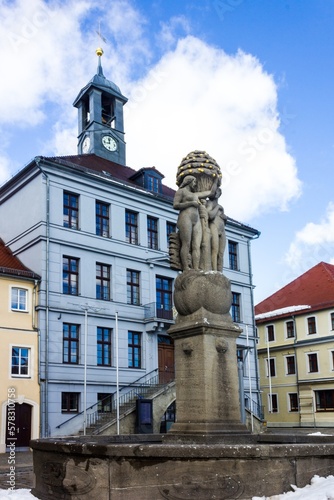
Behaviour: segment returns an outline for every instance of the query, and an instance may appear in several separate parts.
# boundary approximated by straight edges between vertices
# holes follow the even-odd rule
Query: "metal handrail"
[[[245,394],[245,397],[247,401],[246,408],[246,409],[250,411],[260,419],[263,420],[264,418],[264,407],[259,404],[258,402],[251,398],[250,397],[249,395]]]
[[[121,387],[119,392],[123,391],[132,387],[136,387],[139,388],[146,385],[150,386],[151,385],[155,385],[151,382],[159,377],[158,369],[151,370],[152,371],[137,379],[129,385]],[[95,413],[93,409],[94,407],[98,408],[101,404],[103,408],[103,403],[106,403],[111,398],[113,402],[115,400],[114,396],[116,395],[116,390],[115,392],[107,396],[101,400],[87,408],[85,412],[90,412],[87,415],[87,420],[90,414]],[[80,411],[82,412],[77,413],[70,418],[55,427],[60,428],[67,423],[77,418],[81,415],[83,415],[84,411]],[[144,380],[149,376],[153,374],[154,373],[156,374],[145,382]],[[96,413],[102,413],[97,410]]]

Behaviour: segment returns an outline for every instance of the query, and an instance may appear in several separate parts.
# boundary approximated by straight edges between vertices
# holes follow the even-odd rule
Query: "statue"
[[[211,260],[212,270],[222,272],[223,266],[223,259],[226,243],[225,225],[227,218],[224,212],[224,208],[218,204],[218,200],[221,195],[221,190],[219,187],[215,193],[214,198],[207,200],[206,205],[208,216],[211,239]]]
[[[187,175],[184,179],[174,198],[174,208],[180,211],[178,216],[177,227],[179,230],[181,247],[180,250],[180,258],[183,270],[193,269],[198,270],[200,265],[201,245],[203,234],[203,229],[200,222],[206,217],[206,210],[204,205],[202,205],[201,200],[214,196],[217,188],[218,177],[216,178],[210,191],[196,192],[197,182],[195,176]]]
[[[223,255],[226,243],[225,230],[226,217],[223,208],[217,203],[222,191],[219,187],[221,180],[220,169],[216,162],[206,153],[199,151],[195,151],[182,160],[178,170],[177,181],[179,188],[175,194],[173,207],[179,211],[177,224],[178,232],[171,235],[170,258],[172,268],[184,271],[192,269],[206,271],[217,271],[222,272],[223,264]]]
[[[219,187],[221,180],[221,173],[218,164],[207,153],[200,151],[194,151],[182,160],[177,173],[177,184],[179,188],[175,194],[173,206],[179,212],[177,224],[178,232],[170,234],[170,264],[173,269],[181,270],[182,274],[176,278],[174,292],[174,301],[175,307],[179,314],[177,321],[187,317],[201,310],[206,314],[223,315],[228,318],[231,304],[231,294],[229,280],[222,274],[223,264],[223,258],[226,242],[225,229],[226,217],[223,207],[217,203],[222,191]]]

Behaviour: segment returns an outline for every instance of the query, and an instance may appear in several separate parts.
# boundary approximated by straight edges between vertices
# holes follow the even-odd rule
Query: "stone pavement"
[[[7,489],[11,486],[9,482],[10,478],[9,474],[11,471],[10,467],[15,466],[15,489],[19,489],[24,488],[31,489],[34,485],[33,464],[32,453],[29,449],[29,451],[16,451],[15,456],[15,463],[10,463],[10,457],[9,453],[0,453],[0,489]]]

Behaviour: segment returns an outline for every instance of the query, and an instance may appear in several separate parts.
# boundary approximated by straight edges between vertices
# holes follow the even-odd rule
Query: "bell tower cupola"
[[[101,61],[103,50],[99,47],[96,51],[98,58],[97,74],[90,81],[80,92],[73,104],[78,110],[78,154],[83,154],[92,153],[122,165],[126,165],[126,147],[124,137],[124,125],[123,106],[127,102],[127,98],[123,96],[118,86],[109,80],[104,76]]]

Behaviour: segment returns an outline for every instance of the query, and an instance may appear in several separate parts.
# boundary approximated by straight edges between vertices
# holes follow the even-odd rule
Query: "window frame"
[[[238,244],[239,243],[232,240],[228,240],[228,253],[229,265],[229,269],[236,271],[240,270],[239,269],[238,249],[239,250]]]
[[[136,212],[129,210],[125,210],[125,241],[130,244],[137,245],[139,244],[138,216],[138,212]]]
[[[274,342],[276,341],[276,337],[275,326],[274,324],[268,324],[270,325],[266,325],[266,342]],[[270,333],[269,331],[270,328]],[[268,338],[271,337],[273,338]]]
[[[331,312],[330,315],[330,330],[334,330],[334,312]]]
[[[147,244],[150,249],[157,250],[159,249],[159,232],[158,230],[159,220],[158,218],[147,215]]]
[[[62,281],[63,287],[62,285],[63,294],[68,295],[79,296],[79,271],[80,259],[78,258],[66,255],[63,255],[62,264]],[[68,270],[65,269],[66,260],[68,261],[67,266],[68,266]],[[72,269],[72,264],[75,264],[76,271]],[[65,287],[67,287],[69,291],[65,291]],[[68,275],[66,279],[65,277],[66,273]]]
[[[95,231],[97,236],[108,238],[110,237],[110,204],[103,202],[99,200],[95,200]],[[106,209],[106,213],[107,214],[103,213],[103,209]],[[97,209],[100,208],[100,210]]]
[[[286,336],[287,339],[295,338],[295,324],[294,320],[289,320],[285,322],[285,326]],[[292,334],[291,336],[291,332],[292,330]],[[291,327],[292,324],[292,329]]]
[[[135,331],[128,331],[128,368],[135,369],[142,369],[142,333]]]
[[[296,375],[296,357],[294,354],[290,354],[283,357],[285,357],[285,362],[286,376]],[[287,360],[292,359],[293,359],[293,363],[291,364],[292,363]],[[290,371],[291,367],[293,367],[293,371]]]
[[[31,378],[31,361],[32,351],[31,346],[11,345],[10,348],[10,378]],[[18,358],[18,363],[14,365],[13,361],[14,357]],[[14,349],[18,349],[19,353],[18,355],[14,356]],[[18,368],[17,374],[13,372],[13,368],[17,366]],[[27,354],[24,356],[22,356],[22,351],[27,350]],[[25,364],[21,363],[22,359],[26,359],[27,363]],[[22,368],[26,368],[26,373],[22,373]]]
[[[139,306],[141,303],[141,291],[140,282],[141,276],[140,271],[135,270],[131,269],[126,269],[127,291],[127,304]]]
[[[279,413],[279,405],[278,394],[276,393],[269,393],[267,394],[268,398],[268,413],[272,414],[273,413]],[[274,404],[274,399],[275,401],[276,404]]]
[[[314,392],[315,402],[315,406],[316,412],[334,412],[334,389],[327,389],[323,390],[315,390]],[[323,396],[323,400],[328,398],[326,398],[326,393],[330,393],[332,402],[330,406],[327,405],[327,400],[323,406],[319,406],[322,404],[321,400],[321,396]]]
[[[155,279],[156,297],[156,310],[157,318],[165,319],[169,320],[173,320],[173,278],[166,276],[156,275]]]
[[[289,393],[287,394],[288,400],[288,411],[292,413],[299,412],[299,402],[298,393]],[[291,400],[294,399],[291,397],[295,397],[296,398],[296,402],[295,403]]]
[[[64,190],[63,193],[63,227],[70,229],[79,230],[79,194]],[[68,197],[68,202],[65,201],[65,197]],[[74,205],[72,205],[71,200],[75,201]],[[66,209],[69,212],[66,215]],[[66,222],[66,217],[68,219]]]
[[[265,361],[265,367],[266,377],[271,378],[273,378],[277,376],[276,363],[276,358],[274,357],[270,357],[269,360],[266,356]],[[269,366],[270,368],[270,375],[269,372]]]
[[[61,413],[64,414],[76,414],[80,413],[80,399],[81,393],[79,392],[63,391],[65,392],[61,392]],[[74,409],[70,409],[72,408],[72,402],[77,404],[73,404]],[[65,400],[67,404],[65,406],[64,404]]]
[[[110,301],[111,297],[111,265],[99,262],[96,262],[96,299],[99,300]]]
[[[237,323],[241,323],[241,293],[236,292],[231,291],[233,292],[232,293],[231,314],[233,321]]]
[[[28,312],[28,294],[29,290],[27,288],[21,287],[12,286],[11,288],[10,299],[10,307],[11,311],[16,312]],[[21,292],[24,292],[24,300],[25,304],[24,305],[24,309],[21,308],[20,305],[22,303],[20,295]],[[17,294],[16,303],[14,298],[14,301],[13,299],[13,292],[17,290]],[[17,304],[17,308],[13,306]]]
[[[97,326],[96,332],[97,336],[97,366],[104,367],[104,366],[111,367],[112,365],[112,328],[106,327],[101,327]],[[106,331],[108,335],[107,341],[104,337]],[[101,332],[101,339],[99,339],[99,329]],[[107,354],[107,362],[105,362],[105,354]],[[99,345],[100,347],[101,353],[99,353]],[[102,360],[99,363],[99,357]]]
[[[62,348],[62,363],[68,365],[78,365],[80,356],[80,325],[66,322],[63,323]],[[72,361],[72,349],[74,346],[75,357],[75,361]],[[69,335],[65,336],[65,326],[69,327],[68,328],[68,334]],[[76,336],[72,336],[72,330],[76,332]],[[65,343],[69,344],[65,347]],[[67,354],[64,353],[67,351]]]
[[[318,353],[313,352],[311,353],[306,353],[307,355],[308,365],[307,363],[308,369],[308,373],[319,373],[319,366],[318,357]],[[311,370],[312,366],[315,362],[316,370],[314,369]],[[312,358],[314,360],[312,361],[311,362],[311,356],[315,356],[315,358]]]
[[[314,316],[309,316],[306,318],[307,324],[307,334],[309,335],[313,335],[317,333],[317,327],[316,316],[312,315]],[[314,331],[310,331],[313,329],[314,326]],[[312,319],[312,323],[311,321]]]

